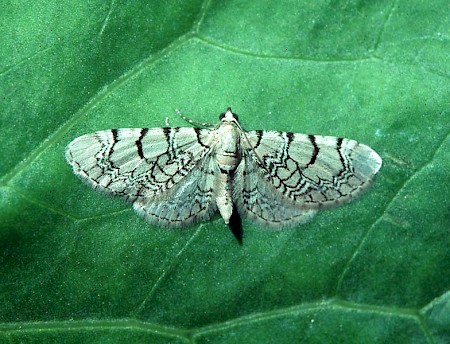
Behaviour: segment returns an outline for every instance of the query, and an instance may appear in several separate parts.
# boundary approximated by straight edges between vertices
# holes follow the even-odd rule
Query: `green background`
[[[172,343],[329,343],[449,343],[450,339],[450,6],[449,0],[423,1],[198,1],[5,1],[0,4],[0,218],[0,343],[60,342],[111,343],[135,342]],[[353,138],[372,147],[383,157],[383,165],[372,188],[356,202],[318,214],[309,224],[283,231],[269,231],[245,220],[242,246],[219,217],[185,230],[156,229],[134,214],[131,206],[92,191],[74,176],[64,158],[64,148],[74,137],[102,129],[126,127],[162,127],[167,116],[171,125],[187,125],[174,114],[177,108],[193,119],[215,123],[227,106],[232,106],[244,128],[279,130]]]

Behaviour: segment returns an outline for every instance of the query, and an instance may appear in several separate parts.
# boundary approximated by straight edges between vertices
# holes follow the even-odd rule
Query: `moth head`
[[[219,120],[223,122],[238,122],[238,115],[232,112],[231,107],[228,107],[227,110],[219,115]]]

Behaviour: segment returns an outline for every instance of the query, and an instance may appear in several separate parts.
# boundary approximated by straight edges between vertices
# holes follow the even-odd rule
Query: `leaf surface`
[[[246,343],[279,342],[325,343],[331,336],[340,343],[445,343],[450,341],[450,120],[450,33],[448,1],[353,1],[313,2],[301,1],[263,2],[190,0],[181,2],[66,2],[57,5],[42,1],[0,4],[0,32],[4,42],[0,48],[1,88],[0,132],[2,145],[0,156],[0,341],[9,342],[62,342]],[[192,119],[214,123],[227,106],[232,106],[245,130],[262,129],[348,137],[369,145],[380,154],[384,162],[372,189],[354,203],[322,212],[307,225],[283,231],[269,231],[243,220],[243,244],[239,244],[220,217],[185,230],[155,229],[134,214],[130,205],[94,192],[74,177],[64,158],[64,147],[75,137],[98,130],[125,127],[164,127],[166,115],[173,126],[187,126],[174,112],[177,108]]]

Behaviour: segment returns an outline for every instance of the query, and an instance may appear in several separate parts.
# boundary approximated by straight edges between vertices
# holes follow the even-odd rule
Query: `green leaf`
[[[450,33],[448,1],[294,1],[270,2],[230,1],[94,2],[5,2],[0,5],[1,65],[0,155],[0,341],[12,343],[45,342],[259,343],[266,342],[345,343],[446,343],[450,341],[450,82]],[[74,137],[102,129],[126,127],[162,127],[168,115],[171,125],[187,125],[174,114],[177,108],[194,120],[213,122],[228,105],[234,107],[244,128],[278,130],[347,137],[367,144],[381,154],[384,163],[371,190],[358,200],[336,209],[323,211],[307,225],[283,231],[267,231],[244,219],[243,244],[239,244],[220,217],[185,230],[156,229],[134,214],[129,205],[90,190],[74,176],[64,158],[64,148]]]

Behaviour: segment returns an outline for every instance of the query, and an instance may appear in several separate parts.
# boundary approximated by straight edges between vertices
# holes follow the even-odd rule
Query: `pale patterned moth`
[[[234,204],[240,215],[254,220],[267,227],[276,228],[290,227],[309,221],[319,209],[337,205],[351,200],[368,187],[381,166],[382,160],[374,150],[353,140],[328,136],[308,135],[286,132],[257,130],[245,132],[238,123],[238,116],[229,109],[220,115],[220,123],[216,125],[187,121],[206,127],[111,129],[81,136],[72,141],[66,149],[66,159],[72,166],[75,174],[97,190],[122,197],[133,204],[134,209],[149,222],[164,227],[184,227],[200,221],[209,220],[218,209],[225,222],[229,223]]]

